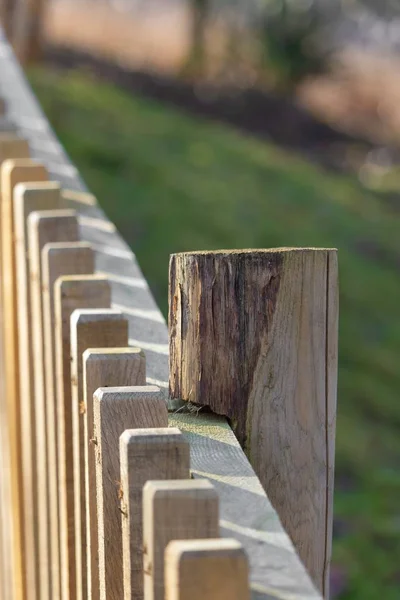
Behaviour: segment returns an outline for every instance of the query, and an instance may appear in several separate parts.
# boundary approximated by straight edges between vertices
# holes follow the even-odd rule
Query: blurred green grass
[[[400,584],[400,398],[400,315],[400,215],[384,197],[362,188],[359,182],[348,177],[330,174],[273,146],[236,132],[226,126],[185,115],[152,101],[133,97],[118,89],[95,80],[87,72],[61,75],[44,68],[36,68],[29,73],[31,83],[58,136],[105,211],[131,245],[162,309],[166,314],[168,263],[169,254],[176,251],[224,248],[290,246],[331,246],[339,248],[340,282],[340,361],[337,427],[334,562],[344,574],[347,590],[339,597],[345,600],[376,600],[384,591],[386,600],[398,600]]]

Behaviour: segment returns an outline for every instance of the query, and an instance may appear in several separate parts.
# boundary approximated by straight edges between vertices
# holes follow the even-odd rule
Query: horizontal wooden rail
[[[54,289],[54,314],[49,306],[49,297],[43,306],[36,290],[36,305],[41,323],[45,319],[55,378],[43,379],[41,392],[43,409],[35,435],[54,424],[54,437],[49,436],[56,455],[50,469],[60,479],[59,502],[45,513],[39,555],[42,560],[40,582],[34,582],[35,600],[47,597],[68,599],[76,593],[77,583],[87,576],[86,545],[78,545],[83,569],[70,579],[68,574],[58,572],[59,564],[43,563],[54,543],[49,533],[56,525],[55,516],[60,513],[61,545],[54,554],[71,560],[75,554],[74,539],[86,536],[86,528],[81,527],[87,516],[85,501],[86,479],[93,468],[93,454],[86,473],[83,459],[75,467],[79,489],[75,490],[75,521],[67,516],[74,503],[61,467],[65,459],[72,461],[71,439],[74,435],[75,455],[89,456],[90,449],[96,453],[96,482],[103,481],[106,467],[116,480],[119,476],[119,438],[126,428],[139,432],[142,427],[177,427],[190,445],[191,472],[194,480],[179,481],[189,466],[183,456],[181,470],[176,468],[175,483],[162,481],[146,484],[144,494],[144,534],[149,543],[146,552],[155,557],[155,571],[146,571],[147,598],[161,598],[164,587],[163,571],[164,555],[154,549],[155,535],[149,526],[154,515],[169,514],[169,526],[157,532],[166,548],[168,578],[187,580],[185,573],[191,558],[191,546],[167,546],[177,530],[182,537],[210,537],[215,544],[192,546],[200,570],[211,555],[218,556],[223,569],[229,569],[227,556],[232,556],[244,581],[247,573],[240,547],[234,543],[218,544],[218,534],[241,543],[248,557],[251,600],[322,600],[226,419],[205,411],[191,412],[179,403],[170,403],[168,419],[144,419],[136,416],[138,388],[104,388],[95,394],[93,410],[95,449],[86,447],[85,431],[90,433],[92,421],[86,422],[80,403],[84,397],[84,363],[81,351],[98,346],[105,348],[109,345],[103,331],[90,344],[90,338],[80,345],[85,314],[96,314],[96,309],[106,313],[110,303],[106,277],[111,287],[111,314],[123,313],[119,320],[127,323],[127,335],[109,342],[113,346],[139,346],[146,354],[146,383],[143,393],[155,393],[154,402],[160,402],[159,392],[149,386],[158,385],[166,401],[168,386],[168,332],[164,321],[133,254],[100,209],[61,147],[36,101],[6,40],[0,36],[0,96],[5,102],[7,114],[0,123],[8,131],[15,129],[21,139],[28,141],[31,157],[46,168],[36,172],[34,190],[47,178],[61,184],[61,209],[76,212],[81,248],[88,244],[94,253],[94,278],[91,265],[82,270],[74,265],[73,271],[61,268],[57,273],[64,276]],[[22,505],[11,524],[4,508],[18,501],[19,482],[7,466],[10,460],[28,460],[29,453],[19,439],[11,449],[15,456],[7,456],[10,433],[4,425],[4,407],[0,406],[1,477],[0,482],[1,539],[0,550],[1,597],[18,600],[27,598],[21,563],[30,556],[17,553],[27,546],[22,535],[33,536],[21,530]],[[106,480],[97,493],[102,500],[98,506],[98,528],[105,535],[112,522],[115,546],[98,548],[103,577],[100,581],[100,596],[115,583],[114,571],[119,572],[117,586],[130,575],[123,568],[120,549],[136,532],[122,528],[114,488]],[[32,244],[36,243],[36,265],[49,281],[54,281],[50,271],[56,262],[57,238],[41,255],[38,237],[32,233]],[[61,400],[60,411],[68,431],[60,427],[60,417],[46,409],[46,392],[52,394],[54,389]],[[194,505],[198,513],[198,528],[188,532],[178,515],[191,514]],[[0,350],[0,395],[4,400],[5,337],[3,332]],[[133,451],[134,441],[145,442],[131,432],[121,440],[122,455]],[[6,157],[18,160],[26,158],[25,143],[16,142],[16,150],[10,149]],[[10,281],[6,291],[7,305],[14,315],[15,282]],[[36,445],[37,466],[44,478],[49,468],[41,455],[43,448]],[[85,309],[72,314],[72,332],[73,362],[69,363],[69,330],[66,325],[74,309]],[[26,201],[34,194],[22,175],[23,188],[18,188],[18,195]],[[13,338],[12,351],[17,358],[27,332]],[[175,498],[182,504],[182,512],[171,514],[168,498]],[[55,497],[44,481],[43,500],[46,505]],[[29,373],[29,360],[37,360],[33,346],[27,348],[25,359]],[[27,280],[27,267],[21,254],[18,265]],[[21,414],[20,406],[11,406],[15,424]],[[37,515],[31,527],[39,530],[38,507],[32,506]],[[168,588],[168,598],[185,600],[189,595],[176,596]],[[12,380],[16,382],[15,365],[8,359]],[[72,375],[76,387],[72,395],[67,385]],[[38,226],[36,214],[29,223],[33,232]],[[31,493],[33,482],[25,481],[24,492]],[[34,296],[38,278],[33,277],[30,291]],[[18,231],[29,238],[23,227],[19,222]],[[27,438],[26,448],[32,448],[33,438]],[[15,319],[6,325],[15,332]],[[43,358],[40,339],[36,345]],[[9,272],[11,257],[5,256]],[[0,160],[4,143],[0,138]],[[7,204],[7,218],[13,220]]]

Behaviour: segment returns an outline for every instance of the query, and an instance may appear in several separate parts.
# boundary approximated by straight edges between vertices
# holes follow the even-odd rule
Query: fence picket
[[[212,484],[206,479],[196,480],[148,481],[145,485],[143,491],[143,534],[144,556],[144,600],[164,600],[165,596],[164,577],[164,554],[169,541],[176,540],[214,538],[219,537],[219,509],[218,496]]]
[[[99,574],[98,528],[97,521],[96,488],[96,463],[93,426],[93,394],[99,387],[129,386],[146,385],[146,369],[145,356],[139,348],[118,348],[108,349],[98,348],[86,350],[83,355],[83,383],[84,393],[83,400],[85,404],[84,417],[85,461],[85,485],[88,570],[88,597],[92,600],[100,600]]]
[[[83,414],[84,409],[83,398],[83,353],[89,348],[101,348],[126,347],[128,343],[128,323],[119,310],[75,310],[71,317],[71,358],[72,406],[73,428],[74,495],[75,545],[76,575],[77,581],[76,592],[77,600],[85,600],[87,596],[87,552],[86,529],[85,487],[85,465],[84,461],[85,451],[84,427]]]
[[[248,560],[242,546],[237,540],[226,538],[221,539],[173,541],[168,544],[165,553],[165,600],[250,600]]]
[[[155,386],[136,386],[132,387],[101,388],[94,394],[94,437],[96,441],[96,479],[98,523],[100,590],[100,600],[119,600],[124,597],[123,584],[123,573],[122,516],[120,506],[120,472],[119,439],[124,430],[129,429],[164,427],[168,426],[167,406],[162,392]]]
[[[15,186],[19,183],[30,181],[44,181],[48,179],[47,171],[44,166],[27,159],[17,159],[4,161],[1,166],[1,250],[2,306],[3,319],[2,330],[4,346],[7,350],[3,357],[10,447],[12,510],[15,572],[21,594],[25,594],[26,583],[24,575],[25,539],[23,512],[24,499],[23,494],[21,419],[21,409],[19,383],[19,368],[17,305],[15,266],[13,196]],[[18,145],[19,149],[25,152],[27,146],[23,143]]]
[[[46,418],[47,462],[47,474],[49,494],[50,545],[52,572],[52,578],[51,599],[59,600],[61,592],[60,575],[59,534],[58,485],[59,480],[58,475],[57,455],[58,451],[56,402],[55,391],[55,340],[54,283],[60,277],[70,275],[82,275],[94,273],[94,256],[90,245],[84,242],[72,242],[64,243],[60,242],[45,245],[42,251],[42,265],[43,283],[42,287],[43,301],[44,347],[44,369]],[[65,238],[72,239],[68,234],[68,227],[75,238],[77,230],[77,223],[75,211],[50,211],[45,219],[52,220],[55,228],[61,227]]]
[[[22,408],[21,413],[21,431],[24,507],[24,525],[26,556],[25,561],[26,580],[32,600],[39,598],[40,592],[37,574],[39,570],[38,525],[38,499],[34,489],[37,477],[35,413],[33,360],[32,337],[32,319],[30,297],[30,287],[27,218],[34,211],[57,208],[61,207],[60,187],[58,183],[52,182],[34,184],[20,184],[16,186],[14,193],[15,254],[16,260],[18,327],[18,337],[20,384],[20,391]]]
[[[111,289],[107,278],[96,275],[60,277],[56,282],[54,288],[55,329],[56,381],[56,393],[58,412],[58,453],[59,489],[60,537],[61,586],[62,600],[70,600],[76,589],[76,575],[74,533],[74,488],[72,404],[71,381],[71,351],[70,347],[71,337],[70,319],[73,312],[77,309],[106,309],[110,307],[111,301]]]
[[[122,519],[123,553],[124,585],[124,600],[143,600],[144,591],[143,586],[143,487],[148,480],[174,480],[190,478],[190,449],[188,443],[178,428],[170,427],[168,428],[126,430],[120,438],[121,483],[122,491],[121,505]]]

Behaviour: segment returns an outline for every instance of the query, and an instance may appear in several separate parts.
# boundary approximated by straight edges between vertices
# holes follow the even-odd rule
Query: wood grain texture
[[[3,331],[4,347],[8,350],[4,354],[5,379],[10,447],[11,471],[11,483],[13,503],[12,510],[12,517],[14,536],[14,560],[16,564],[15,578],[23,596],[27,585],[23,576],[26,552],[24,542],[25,537],[23,515],[24,502],[22,472],[21,412],[19,382],[18,321],[17,311],[16,270],[14,244],[14,224],[13,195],[15,186],[19,183],[30,181],[44,181],[48,179],[47,170],[41,165],[28,159],[5,160],[1,166],[1,260]]]
[[[121,486],[122,491],[121,496],[123,555],[124,600],[143,600],[144,593],[143,584],[143,526],[142,522],[143,504],[143,487],[148,480],[173,480],[190,478],[190,449],[188,443],[178,428],[168,428],[127,430],[120,436]]]
[[[278,249],[272,250],[184,253],[172,256],[170,266],[170,396],[209,406],[217,413],[228,416],[242,445],[318,588],[323,594],[330,552],[327,547],[330,536],[327,530],[332,501],[332,470],[327,463],[327,453],[332,454],[335,433],[332,418],[336,404],[332,393],[327,393],[327,381],[337,381],[335,346],[331,344],[331,358],[327,360],[327,339],[337,339],[337,321],[328,318],[328,262],[336,254],[336,250],[316,249]],[[337,289],[337,281],[331,276],[330,288]]]
[[[50,544],[52,580],[51,598],[55,600],[59,600],[61,593],[59,541],[60,532],[59,525],[58,489],[59,483],[57,457],[58,452],[57,433],[57,424],[58,420],[55,389],[56,384],[55,367],[55,323],[54,300],[54,284],[59,277],[71,275],[88,275],[94,272],[94,255],[89,243],[83,242],[60,242],[46,245],[42,251],[42,263],[43,283],[42,287],[43,303],[45,366],[44,374],[45,382],[45,393],[47,444],[48,459],[47,464],[47,477],[49,493]],[[78,234],[78,226],[75,211],[56,211],[53,217],[48,213],[47,220],[51,219],[54,227],[59,227],[66,239],[75,239]]]
[[[207,480],[148,481],[145,485],[143,491],[143,518],[144,594],[145,600],[164,600],[165,596],[164,575],[164,560],[165,550],[169,542],[176,540],[219,538],[219,513],[218,496],[212,484]]]
[[[127,429],[168,427],[167,406],[162,392],[155,386],[136,386],[132,387],[100,388],[94,395],[94,434],[96,454],[96,478],[98,525],[100,592],[100,600],[121,600],[124,596],[123,584],[122,533],[122,520],[119,489],[120,469],[119,437]]]
[[[21,407],[21,427],[24,511],[24,525],[26,554],[25,563],[26,581],[32,600],[39,598],[40,594],[38,572],[39,574],[38,521],[38,498],[35,492],[35,483],[37,479],[35,410],[32,335],[32,319],[30,297],[30,283],[27,220],[29,215],[34,211],[60,208],[62,203],[59,184],[54,182],[45,182],[38,184],[19,184],[15,187],[14,196],[14,210],[16,273],[17,282],[18,340]]]
[[[75,592],[76,584],[74,530],[73,445],[72,405],[71,382],[70,319],[73,312],[77,309],[105,309],[110,307],[111,299],[111,288],[107,279],[98,275],[89,276],[70,276],[59,278],[56,282],[54,288],[55,323],[56,391],[58,414],[57,433],[58,443],[60,537],[61,583],[62,600],[69,600]]]
[[[32,324],[32,348],[34,380],[37,480],[36,478],[36,492],[39,504],[38,519],[39,536],[40,584],[40,596],[45,600],[50,597],[51,589],[51,577],[52,571],[49,567],[50,562],[51,542],[49,503],[48,454],[46,411],[45,378],[45,349],[43,287],[42,252],[45,246],[49,243],[67,239],[78,239],[77,221],[69,215],[58,216],[58,211],[39,211],[31,213],[28,217],[28,236],[31,304]]]
[[[89,348],[103,348],[124,347],[128,346],[128,322],[118,310],[75,310],[71,317],[71,381],[73,429],[73,445],[74,479],[73,487],[74,499],[74,532],[76,575],[76,600],[87,599],[87,556],[85,490],[85,468],[84,407],[83,366],[83,353]]]
[[[165,600],[250,600],[248,562],[247,557],[241,544],[233,539],[211,539],[207,540],[173,541],[168,544],[165,553]]]
[[[85,495],[87,547],[88,583],[87,597],[93,600],[100,599],[99,570],[98,533],[96,491],[96,460],[94,442],[93,397],[95,391],[101,387],[129,386],[146,385],[146,363],[144,353],[138,348],[124,348],[102,349],[87,349],[83,354],[83,399],[84,405],[83,409],[85,450]]]
[[[19,547],[14,550],[13,527],[13,501],[12,476],[8,467],[8,461],[11,461],[9,432],[7,423],[8,419],[6,401],[5,383],[3,374],[4,352],[3,344],[4,340],[3,324],[2,275],[2,262],[0,258],[0,352],[1,368],[0,377],[2,384],[2,399],[1,403],[2,412],[1,427],[4,429],[1,436],[1,450],[4,462],[4,468],[2,474],[2,532],[4,548],[3,556],[4,568],[4,575],[3,580],[5,588],[10,595],[16,594],[15,598],[19,598],[22,592],[23,573],[19,570],[21,563],[18,559],[15,568],[13,563],[15,555],[20,556]],[[2,116],[0,130],[0,166],[5,160],[29,157],[29,147],[27,141],[15,133],[15,126],[6,118]],[[1,176],[0,178],[0,203],[1,199]],[[2,232],[0,227],[0,250]]]

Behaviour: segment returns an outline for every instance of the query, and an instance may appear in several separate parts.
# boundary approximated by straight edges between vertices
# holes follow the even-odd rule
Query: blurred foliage
[[[264,0],[265,7],[259,20],[262,62],[264,69],[271,70],[275,73],[278,85],[288,88],[295,86],[307,76],[322,74],[328,70],[331,53],[327,44],[320,41],[328,20],[328,16],[318,3],[308,0]]]
[[[195,76],[203,73],[205,65],[206,55],[206,32],[212,0],[189,0],[191,15],[191,31],[190,40],[191,38],[189,53],[185,64],[182,71],[182,75],[186,75]]]
[[[343,600],[398,600],[400,577],[400,477],[399,473],[400,437],[399,369],[400,339],[399,298],[400,213],[392,209],[385,195],[367,192],[356,179],[327,173],[284,151],[218,124],[187,116],[154,102],[133,97],[113,87],[97,82],[85,73],[63,76],[44,70],[30,72],[31,83],[62,143],[108,215],[131,245],[164,313],[167,309],[168,254],[178,251],[240,247],[313,246],[339,247],[340,285],[340,332],[333,572],[340,569],[342,593],[334,596]]]

